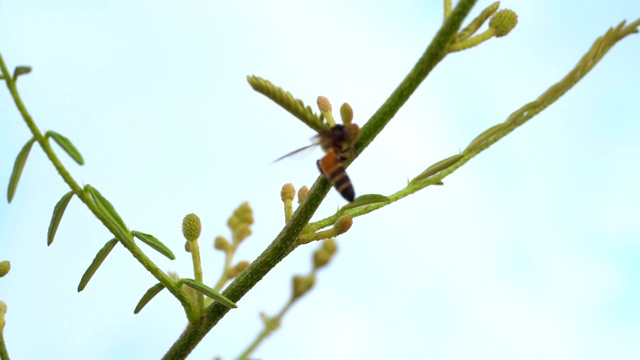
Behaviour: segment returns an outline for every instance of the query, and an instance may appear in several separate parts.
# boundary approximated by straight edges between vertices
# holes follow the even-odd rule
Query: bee
[[[317,161],[318,168],[334,187],[347,201],[352,202],[355,197],[355,192],[352,184],[343,166],[343,162],[355,155],[354,143],[359,139],[360,133],[359,125],[353,124],[346,126],[338,124],[319,133],[312,138],[312,144],[296,150],[283,156],[275,161],[278,161],[282,159],[318,145],[319,145],[325,153],[324,157]]]

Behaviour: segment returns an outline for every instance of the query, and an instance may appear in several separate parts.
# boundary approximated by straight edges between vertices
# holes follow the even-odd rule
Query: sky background
[[[217,235],[230,236],[225,222],[240,202],[249,201],[254,210],[253,235],[241,246],[236,259],[254,260],[284,225],[280,189],[284,183],[310,186],[318,176],[315,160],[323,155],[319,150],[300,160],[271,161],[292,150],[307,145],[313,131],[247,85],[246,75],[265,77],[314,107],[317,95],[327,96],[336,108],[348,101],[361,125],[371,116],[412,67],[442,23],[442,1],[251,1],[223,2],[197,0],[113,1],[38,1],[0,2],[0,51],[9,67],[31,65],[34,71],[17,82],[23,99],[41,131],[53,130],[70,138],[87,161],[81,168],[53,145],[77,182],[95,186],[112,202],[130,228],[155,235],[177,253],[173,262],[142,246],[161,268],[191,278],[190,256],[182,250],[181,220],[187,213],[198,213],[203,223],[201,243],[205,281],[212,286],[221,272],[223,257],[210,246]],[[331,265],[320,273],[314,290],[291,310],[279,330],[253,354],[259,359],[637,359],[640,354],[640,199],[638,155],[640,151],[640,35],[631,35],[615,46],[577,86],[548,109],[445,179],[445,186],[430,187],[395,204],[354,220],[352,230],[338,239],[339,251]],[[76,198],[71,201],[52,246],[46,247],[46,234],[53,206],[68,189],[37,145],[33,148],[12,204],[0,201],[0,260],[11,260],[12,271],[0,281],[0,299],[7,304],[5,336],[10,355],[16,359],[150,359],[161,358],[187,324],[179,303],[164,291],[136,316],[132,312],[141,295],[157,281],[121,247],[116,247],[83,292],[76,291],[79,280],[96,253],[111,236]],[[501,2],[519,15],[519,24],[510,35],[446,57],[348,171],[357,194],[392,194],[431,164],[463,150],[474,137],[535,98],[569,71],[598,36],[625,19],[630,22],[640,17],[639,1],[530,1],[514,0]],[[191,355],[191,359],[236,358],[262,328],[258,313],[276,314],[290,296],[290,277],[310,270],[313,244],[300,248],[278,265],[208,334]],[[0,93],[0,184],[6,187],[16,154],[31,135],[4,89]],[[346,202],[332,189],[313,219],[329,216]],[[491,3],[479,1],[470,19]]]

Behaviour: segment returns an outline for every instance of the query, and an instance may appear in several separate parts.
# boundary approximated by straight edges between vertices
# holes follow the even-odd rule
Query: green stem
[[[229,280],[229,272],[232,266],[232,260],[238,247],[239,243],[234,240],[225,253],[225,261],[222,273],[219,279],[213,289],[219,292],[227,281]]]
[[[72,177],[63,165],[51,147],[49,141],[42,134],[24,105],[17,89],[16,83],[9,72],[1,55],[0,56],[0,69],[15,104],[32,134],[43,150],[64,181],[70,187],[74,193],[104,225],[112,234],[118,238],[119,230],[112,221],[105,217],[103,213],[98,209],[90,197],[79,185]],[[128,249],[135,258],[179,300],[185,310],[190,321],[194,321],[197,317],[198,312],[186,293],[167,275],[161,270],[137,247],[133,241],[123,241],[119,241]]]
[[[390,120],[416,89],[420,83],[446,54],[446,49],[460,27],[462,22],[477,0],[460,0],[423,55],[398,87],[365,125],[362,130],[360,139],[356,146],[360,154]],[[330,189],[330,183],[321,175],[316,181],[303,201],[291,219],[276,238],[260,256],[228,286],[222,294],[232,301],[237,302],[278,263],[294,249],[297,238],[309,221]],[[165,355],[163,359],[183,359],[187,356],[210,330],[230,309],[216,303],[212,304],[206,308],[202,318],[196,324],[191,322]]]
[[[201,260],[198,242],[196,238],[194,241],[189,241],[191,256],[192,254],[192,259],[194,274],[194,278],[198,283],[203,283],[203,273],[201,264]],[[198,291],[197,296],[198,309],[201,311],[204,307],[204,295]]]

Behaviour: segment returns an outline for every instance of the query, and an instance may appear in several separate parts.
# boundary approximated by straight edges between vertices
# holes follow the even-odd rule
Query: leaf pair
[[[8,186],[7,197],[9,203],[11,202],[14,196],[23,170],[30,152],[32,146],[36,139],[34,136],[25,144],[17,156],[14,165]],[[50,131],[45,134],[45,140],[50,137],[73,159],[80,165],[85,164],[81,154],[68,138],[53,131]]]
[[[178,283],[180,285],[184,284],[217,302],[229,308],[237,308],[237,305],[232,301],[227,298],[213,289],[199,282],[192,279],[185,278],[179,280]],[[158,283],[147,290],[147,291],[140,300],[134,310],[134,314],[138,313],[161,291],[166,287],[160,283]]]

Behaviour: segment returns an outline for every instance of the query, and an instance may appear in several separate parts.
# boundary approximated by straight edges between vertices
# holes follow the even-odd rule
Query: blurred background
[[[216,235],[230,236],[225,221],[239,204],[248,200],[254,211],[253,235],[240,247],[236,260],[253,260],[273,239],[284,224],[280,188],[285,183],[311,186],[319,174],[314,161],[323,155],[319,149],[301,160],[271,161],[310,142],[313,131],[247,85],[246,75],[265,77],[314,108],[317,95],[329,97],[336,109],[345,101],[353,107],[356,122],[364,124],[414,65],[442,23],[442,1],[261,1],[221,2],[197,0],[79,1],[0,1],[0,51],[9,67],[31,65],[34,71],[17,81],[23,99],[41,131],[54,130],[71,139],[87,161],[81,168],[53,145],[78,182],[95,186],[113,203],[130,228],[155,235],[177,253],[173,262],[142,246],[161,268],[191,278],[190,256],[182,250],[181,220],[194,211],[203,221],[201,244],[206,283],[213,286],[223,266],[223,256],[211,246]],[[640,190],[639,186],[640,120],[640,37],[632,34],[614,47],[587,77],[555,104],[447,178],[443,187],[432,187],[355,221],[350,231],[338,239],[339,251],[331,264],[319,274],[315,289],[293,308],[280,329],[253,354],[255,359],[637,359],[640,354]],[[11,260],[12,271],[0,281],[0,299],[7,304],[5,338],[11,356],[20,359],[159,359],[183,331],[186,321],[179,303],[164,291],[136,316],[132,312],[141,295],[157,281],[118,245],[82,293],[77,293],[78,281],[98,250],[112,236],[77,199],[71,200],[52,247],[45,244],[52,208],[68,189],[37,145],[33,147],[13,203],[0,202],[0,260]],[[357,194],[392,194],[431,164],[463,150],[474,137],[535,98],[571,70],[597,37],[623,20],[630,22],[640,18],[640,3],[632,1],[511,1],[500,4],[518,13],[519,24],[510,35],[446,57],[348,171]],[[204,339],[191,355],[191,359],[236,358],[261,330],[260,311],[274,315],[289,298],[291,276],[309,272],[314,243],[296,250],[263,279]],[[6,89],[0,92],[0,182],[5,190],[15,157],[30,135]],[[332,189],[313,219],[329,216],[346,202]],[[465,24],[491,3],[480,0]]]

